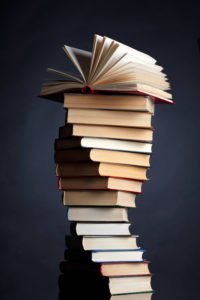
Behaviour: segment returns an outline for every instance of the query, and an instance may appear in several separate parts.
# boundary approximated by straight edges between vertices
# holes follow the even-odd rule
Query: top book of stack
[[[93,47],[92,52],[87,51],[71,47],[65,45],[63,49],[75,66],[79,73],[78,75],[53,69],[48,69],[48,72],[58,76],[58,79],[52,79],[51,82],[47,82],[43,85],[40,96],[46,98],[58,101],[63,101],[63,95],[70,92],[102,94],[142,94],[151,96],[158,102],[162,102],[173,103],[171,94],[165,91],[170,90],[170,85],[165,74],[162,72],[163,68],[157,64],[155,59],[148,55],[104,36],[94,35]]]

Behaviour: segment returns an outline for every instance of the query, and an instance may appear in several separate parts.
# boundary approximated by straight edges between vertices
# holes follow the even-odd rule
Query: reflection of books
[[[168,102],[172,102],[170,93],[166,92],[170,87],[166,76],[162,71],[162,67],[156,65],[156,60],[146,54],[106,37],[102,37],[99,35],[95,35],[94,39],[92,52],[87,51],[67,46],[64,46],[63,49],[75,66],[79,73],[79,75],[73,74],[52,69],[48,69],[49,72],[60,77],[56,80],[52,80],[51,82],[44,84],[41,93],[41,97],[72,90],[80,90],[84,88],[100,92],[103,91],[115,92],[142,93],[148,94]]]

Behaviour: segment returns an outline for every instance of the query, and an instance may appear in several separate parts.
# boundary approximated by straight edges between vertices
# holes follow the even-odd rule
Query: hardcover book
[[[86,177],[82,176],[83,177],[79,176],[80,177],[59,177],[58,182],[58,188],[62,190],[109,190],[126,191],[131,192],[135,194],[140,193],[142,193],[142,181],[132,180],[120,178],[112,177],[89,176]],[[75,199],[80,203],[81,203],[82,199]],[[100,191],[98,195],[101,195]]]

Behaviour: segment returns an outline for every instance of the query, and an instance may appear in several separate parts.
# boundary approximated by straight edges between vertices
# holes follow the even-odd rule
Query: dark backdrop
[[[155,130],[153,152],[149,174],[151,181],[144,185],[144,194],[137,199],[137,209],[133,210],[131,217],[135,227],[135,233],[140,235],[139,243],[141,247],[147,249],[146,257],[152,261],[151,270],[154,274],[152,286],[158,291],[153,299],[196,299],[199,294],[199,219],[200,210],[199,189],[199,87],[200,59],[197,40],[200,35],[199,8],[197,2],[192,2],[148,1],[144,3],[136,1],[108,1],[91,2],[61,1],[36,1],[9,1],[9,7],[4,7],[1,21],[2,37],[1,58],[3,64],[1,70],[1,126],[1,190],[0,213],[1,239],[1,300],[16,299],[43,299],[54,300],[58,299],[58,288],[57,281],[59,273],[58,265],[63,258],[65,246],[65,235],[69,230],[65,216],[65,212],[60,200],[60,194],[57,190],[53,154],[53,145],[59,126],[63,125],[65,113],[61,105],[53,102],[37,98],[42,83],[48,76],[45,71],[48,66],[63,70],[72,70],[72,66],[61,48],[65,44],[90,50],[94,33],[108,36],[149,54],[158,59],[158,63],[163,66],[171,81],[175,105],[157,105],[153,123]]]

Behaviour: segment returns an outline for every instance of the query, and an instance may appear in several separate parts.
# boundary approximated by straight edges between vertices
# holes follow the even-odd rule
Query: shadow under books
[[[102,276],[100,270],[100,264],[91,261],[91,251],[85,251],[82,246],[82,237],[75,234],[75,228],[73,223],[71,223],[70,230],[71,235],[66,235],[65,240],[66,248],[64,252],[64,259],[60,262],[59,267],[61,273],[58,278],[59,293],[58,300],[80,300],[78,299],[97,300],[149,300],[154,299],[151,294],[147,293],[146,294],[134,295],[132,294],[111,296],[109,289],[109,281],[108,277]]]
[[[100,269],[100,265],[93,262],[91,262],[91,253],[88,251],[84,251],[82,247],[82,238],[78,236],[70,235],[69,236],[65,236],[66,248],[64,252],[64,260],[60,262],[60,266],[59,266],[61,274],[58,279],[59,293],[58,300],[71,299],[77,300],[82,299],[98,299],[104,300],[110,299],[108,284],[108,278],[101,276]],[[73,231],[73,229],[70,230]]]

